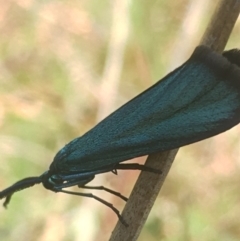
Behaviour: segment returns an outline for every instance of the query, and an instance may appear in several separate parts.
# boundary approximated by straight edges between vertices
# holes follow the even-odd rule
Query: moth
[[[91,197],[110,207],[117,215],[120,220],[125,223],[118,210],[106,201],[90,193],[82,193],[69,191],[64,189],[76,185],[81,188],[96,189],[102,189],[116,195],[126,201],[128,200],[119,193],[103,187],[92,187],[86,186],[96,175],[108,172],[112,172],[116,174],[118,169],[137,169],[161,174],[159,170],[135,163],[121,163],[133,158],[173,149],[203,140],[228,130],[240,122],[240,51],[235,49],[219,54],[204,46],[198,46],[187,61],[155,84],[134,98],[118,109],[82,136],[71,141],[60,150],[56,155],[48,170],[39,177],[31,177],[20,180],[8,188],[0,192],[0,199],[5,198],[4,206],[6,206],[15,192],[42,183],[45,188],[55,192],[61,192],[74,195]]]

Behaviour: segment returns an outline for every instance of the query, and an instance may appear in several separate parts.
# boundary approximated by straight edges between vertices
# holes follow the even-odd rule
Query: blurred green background
[[[47,170],[56,152],[72,139],[83,134],[105,116],[154,83],[159,79],[185,61],[199,42],[217,2],[204,0],[181,0],[177,1],[157,0],[140,1],[134,0],[64,0],[58,1],[44,0],[0,0],[0,27],[1,31],[0,46],[0,141],[1,164],[0,169],[0,189],[4,189],[20,179],[30,176],[38,176]],[[139,241],[154,241],[223,240],[234,241],[240,240],[240,170],[239,125],[230,131],[205,141],[182,148],[179,152],[164,186],[139,237]],[[94,200],[55,193],[46,190],[40,184],[15,194],[7,210],[0,206],[0,240],[37,241],[76,241],[104,241],[108,239],[117,221],[115,214],[109,209]],[[97,176],[91,184],[101,184],[119,191],[124,195],[128,196],[138,175],[138,171],[119,171],[118,177],[110,173]],[[240,20],[238,20],[226,49],[239,47]],[[118,209],[122,210],[124,202],[102,191],[93,192],[115,205]],[[143,163],[144,157],[135,161]]]

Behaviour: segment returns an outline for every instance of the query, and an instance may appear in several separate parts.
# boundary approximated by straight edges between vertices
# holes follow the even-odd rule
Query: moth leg
[[[126,170],[139,170],[144,171],[151,172],[155,173],[160,174],[163,172],[159,170],[151,167],[147,166],[137,163],[120,163],[115,166],[115,169]]]
[[[112,194],[122,199],[127,202],[128,200],[128,198],[127,198],[120,193],[113,190],[107,188],[103,186],[78,186],[81,188],[92,189],[99,190],[103,190]]]
[[[119,211],[113,206],[114,205],[90,193],[81,193],[69,191],[63,190],[59,190],[56,192],[60,192],[64,193],[78,196],[82,196],[92,198],[100,202],[110,208],[118,217],[122,224],[126,227],[128,227],[128,224],[127,223],[121,215]]]

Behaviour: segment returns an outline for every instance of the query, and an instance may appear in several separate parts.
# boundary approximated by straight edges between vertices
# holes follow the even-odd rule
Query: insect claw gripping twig
[[[129,226],[122,216],[121,215],[118,209],[117,209],[113,206],[114,205],[94,195],[92,195],[92,199],[93,198],[99,201],[100,202],[101,202],[107,206],[111,209],[113,210],[113,211],[118,217],[122,224],[126,227],[127,227]]]

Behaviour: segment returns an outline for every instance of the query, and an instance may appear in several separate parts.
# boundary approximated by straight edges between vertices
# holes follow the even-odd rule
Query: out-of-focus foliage
[[[1,158],[0,173],[0,189],[5,188],[22,178],[30,176],[38,176],[47,170],[56,152],[66,143],[90,129],[103,116],[99,114],[101,109],[108,113],[148,87],[185,60],[199,42],[215,6],[215,1],[197,0],[162,1],[158,0],[139,1],[133,0],[81,0],[44,1],[30,0],[1,0],[0,17],[0,145]],[[139,238],[140,241],[214,240],[233,241],[240,239],[240,210],[239,127],[213,138],[181,149],[179,153],[158,199]],[[10,241],[14,240],[23,241],[79,240],[84,241],[107,240],[117,220],[111,210],[93,200],[49,192],[40,185],[15,194],[7,211],[0,207],[0,240]],[[93,184],[106,186],[117,190],[125,195],[129,194],[138,175],[137,171],[119,171],[119,175],[105,174],[95,178]],[[101,191],[95,191],[98,195],[111,202],[120,210],[125,203]],[[238,47],[240,26],[238,21],[227,48]],[[117,17],[114,25],[113,16]],[[144,158],[136,160],[142,162]]]

